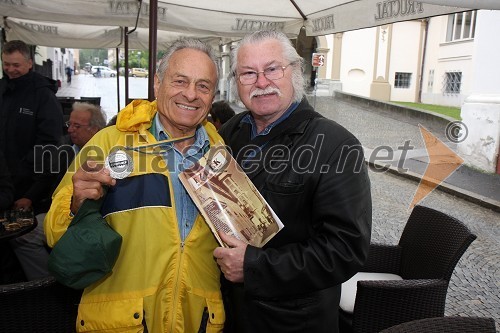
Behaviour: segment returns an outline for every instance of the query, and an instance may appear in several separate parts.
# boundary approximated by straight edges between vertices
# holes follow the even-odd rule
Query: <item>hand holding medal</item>
[[[104,186],[113,186],[116,184],[116,180],[111,175],[111,171],[104,165],[93,160],[89,159],[82,164],[81,168],[78,169],[72,177],[73,183],[73,194],[71,204],[71,211],[74,215],[78,210],[85,199],[99,200],[104,195],[105,191]]]

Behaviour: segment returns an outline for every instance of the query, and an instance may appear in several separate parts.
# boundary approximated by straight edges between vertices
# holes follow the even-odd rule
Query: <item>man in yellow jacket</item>
[[[155,80],[155,102],[135,101],[119,112],[116,126],[105,128],[94,136],[81,151],[54,193],[53,203],[44,223],[48,244],[53,247],[62,236],[85,199],[98,199],[104,195],[103,187],[109,187],[100,212],[111,227],[123,237],[120,253],[112,272],[84,290],[79,307],[76,328],[78,332],[222,332],[225,317],[220,290],[220,273],[212,253],[217,246],[217,242],[178,179],[178,174],[206,153],[211,146],[221,140],[214,127],[205,120],[214,98],[218,76],[216,61],[211,48],[197,40],[183,39],[174,43],[162,59]],[[97,166],[107,163],[116,152],[127,159],[130,168],[121,168],[118,173]]]

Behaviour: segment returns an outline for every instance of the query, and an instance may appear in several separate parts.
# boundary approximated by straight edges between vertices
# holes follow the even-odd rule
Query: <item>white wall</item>
[[[325,36],[327,43],[327,47],[329,50],[326,61],[326,79],[332,79],[333,62],[334,46],[334,36],[335,35],[331,34]]]
[[[376,28],[368,28],[344,33],[342,41],[342,51],[341,60],[342,58],[340,78],[342,85],[342,90],[345,92],[363,96],[370,96],[370,86],[373,80],[373,75],[374,57],[376,37]]]
[[[389,73],[389,82],[391,86],[391,101],[397,101],[414,102],[418,87],[418,80],[420,75],[418,67],[421,21],[411,21],[398,23],[393,25],[392,34],[392,38]],[[395,72],[411,73],[411,80],[409,88],[395,88]]]
[[[34,62],[36,63],[34,64],[42,65],[43,63],[47,58],[47,47],[41,46],[37,46],[36,49]]]
[[[471,94],[467,97],[461,110],[462,120],[468,130],[467,134],[458,146],[458,151],[467,163],[488,172],[494,172],[500,170],[497,164],[500,160],[499,154],[500,146],[500,68],[499,64],[500,54],[500,11],[488,11],[480,10],[478,14],[478,20],[476,26],[476,35],[473,53],[474,62],[472,68],[473,77],[469,79],[470,83],[469,87]]]
[[[445,41],[448,18],[448,16],[441,16],[430,19],[429,25],[426,56],[424,64],[424,75],[422,97],[422,103],[455,106],[460,107],[463,103],[465,99],[471,92],[471,87],[473,74],[472,70],[474,41],[473,39],[450,42]],[[443,87],[445,80],[445,73],[451,71],[458,71],[462,72],[462,82],[460,94],[444,94]],[[430,70],[434,70],[434,80],[431,92],[428,88]]]

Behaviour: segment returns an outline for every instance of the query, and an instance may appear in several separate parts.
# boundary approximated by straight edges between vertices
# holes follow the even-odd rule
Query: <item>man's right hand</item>
[[[113,186],[116,184],[116,180],[110,176],[110,172],[103,165],[91,160],[87,160],[75,173],[72,177],[73,187],[73,195],[71,205],[71,213],[76,214],[85,199],[99,200],[104,194],[103,185],[109,186]]]

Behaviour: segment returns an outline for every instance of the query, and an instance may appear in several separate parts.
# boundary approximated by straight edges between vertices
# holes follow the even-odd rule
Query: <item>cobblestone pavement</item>
[[[450,315],[492,317],[496,320],[498,330],[500,322],[500,295],[499,291],[500,279],[500,214],[446,193],[436,190],[423,200],[420,204],[442,211],[460,220],[470,228],[478,237],[467,250],[455,268],[448,291],[445,315]],[[337,101],[332,98],[318,98],[316,102],[316,110],[325,116],[338,122],[356,135],[364,147],[373,149],[378,146],[384,145],[396,148],[409,139],[416,150],[425,147],[417,125],[399,119],[384,117],[377,113],[361,108],[356,105]],[[409,207],[417,188],[418,183],[396,175],[370,171],[370,177],[372,185],[373,209],[373,232],[372,241],[382,243],[397,244],[410,212]],[[439,137],[441,133],[432,133]]]

